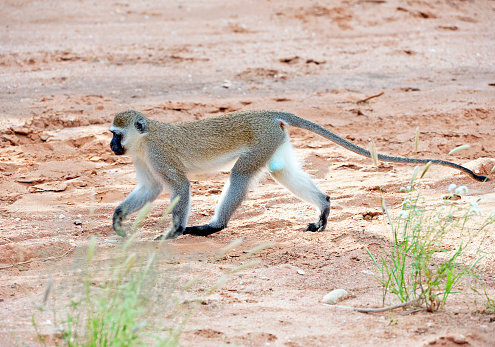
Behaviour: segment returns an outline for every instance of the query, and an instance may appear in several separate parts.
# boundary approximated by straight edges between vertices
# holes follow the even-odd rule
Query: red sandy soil
[[[124,242],[111,228],[112,211],[136,184],[131,158],[115,156],[109,149],[111,119],[118,112],[132,107],[161,122],[201,119],[236,110],[273,109],[288,111],[315,122],[363,147],[374,141],[380,153],[415,157],[414,138],[418,126],[420,138],[418,158],[443,158],[454,147],[468,143],[472,147],[448,158],[486,175],[495,162],[495,2],[479,0],[346,0],[309,2],[300,0],[242,1],[233,0],[109,1],[69,0],[35,1],[7,0],[0,3],[0,189],[0,312],[2,345],[37,345],[31,318],[50,278],[56,283],[77,280],[67,272],[84,253],[93,234],[103,254]],[[200,307],[186,325],[180,344],[208,346],[225,345],[280,346],[373,345],[416,346],[425,344],[489,346],[495,342],[494,316],[483,312],[483,300],[466,286],[437,313],[396,309],[393,313],[363,314],[321,304],[322,297],[333,289],[344,288],[352,295],[342,304],[361,307],[381,307],[383,291],[373,275],[378,273],[364,247],[378,254],[391,235],[381,215],[379,186],[392,215],[396,215],[405,196],[398,190],[409,182],[413,166],[382,163],[378,173],[368,158],[360,157],[312,133],[291,128],[293,143],[307,170],[332,198],[332,211],[327,229],[320,233],[302,233],[302,227],[316,218],[316,212],[267,177],[261,180],[225,230],[208,237],[181,236],[164,247],[175,258],[174,266],[188,278],[200,275],[210,284],[225,271],[241,264],[243,252],[267,241],[275,245],[253,257],[262,263],[237,275]],[[481,184],[449,168],[431,167],[425,178],[424,196],[438,202],[449,184],[466,185],[470,191],[460,201],[468,203],[476,198],[486,213],[495,207],[494,181]],[[193,199],[190,225],[208,222],[228,173],[191,176]],[[161,194],[138,237],[138,243],[153,246],[156,222],[168,205],[169,195]],[[495,296],[494,242],[490,240],[491,254],[480,264],[489,295]],[[218,251],[237,238],[245,241],[228,256],[213,262]],[[49,335],[54,326],[43,318],[38,327]]]

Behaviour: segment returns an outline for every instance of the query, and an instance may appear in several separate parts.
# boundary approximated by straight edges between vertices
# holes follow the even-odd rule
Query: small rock
[[[11,129],[17,134],[22,135],[28,135],[32,133],[33,132],[32,129],[20,127],[15,127]]]
[[[360,272],[366,274],[370,275],[374,275],[375,274],[371,271],[367,270],[363,270]]]
[[[39,175],[33,174],[35,175],[22,176],[16,179],[17,182],[22,183],[42,183],[45,179],[45,178],[38,174]]]
[[[225,80],[222,84],[221,86],[224,88],[230,88],[231,86],[231,82],[229,80]]]
[[[305,271],[301,269],[297,269],[297,273],[301,275],[305,275]]]
[[[67,189],[67,184],[64,182],[49,182],[51,183],[40,184],[29,187],[28,190],[30,193],[34,193],[48,191],[58,192],[63,191]]]
[[[330,305],[335,305],[336,303],[341,301],[348,297],[349,295],[347,291],[343,289],[337,289],[327,294],[323,297],[322,302],[323,302]]]
[[[76,225],[82,225],[82,221],[80,220],[75,220],[74,223]]]

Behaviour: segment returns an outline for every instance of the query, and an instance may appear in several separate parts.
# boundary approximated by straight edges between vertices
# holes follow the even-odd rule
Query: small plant
[[[96,238],[92,237],[89,243],[86,259],[76,265],[80,270],[79,281],[61,284],[57,293],[51,296],[70,294],[69,303],[60,308],[54,307],[53,318],[55,326],[55,336],[67,346],[145,346],[149,345],[151,340],[155,340],[155,345],[172,346],[177,345],[178,334],[171,330],[168,337],[159,339],[153,337],[157,331],[161,330],[153,321],[151,313],[156,302],[161,301],[161,295],[153,289],[157,284],[156,258],[158,252],[137,252],[142,250],[134,243],[137,236],[136,230],[147,216],[150,210],[150,206],[145,206],[139,213],[132,229],[132,234],[109,260],[102,262],[94,259],[97,252]],[[46,345],[46,339],[40,334],[33,314],[33,323],[40,341]],[[54,286],[50,285],[46,291],[43,300],[43,305],[47,302],[50,292]],[[39,306],[40,311],[44,311],[44,306]],[[147,253],[145,257],[138,254]],[[54,301],[61,300],[55,296]],[[162,306],[167,304],[160,302]]]
[[[140,228],[150,211],[150,205],[146,205],[140,210],[131,230],[130,236],[118,250],[116,254],[110,253],[109,261],[95,260],[95,254],[97,253],[96,238],[92,237],[89,244],[85,260],[77,263],[76,273],[80,273],[79,281],[62,283],[57,293],[53,294],[53,301],[61,300],[58,296],[70,295],[69,303],[60,308],[53,304],[53,319],[55,326],[55,337],[68,346],[147,346],[154,340],[154,345],[173,346],[178,344],[179,329],[170,329],[167,338],[157,338],[156,333],[162,330],[153,320],[153,311],[157,304],[164,310],[171,310],[170,302],[164,302],[163,294],[155,289],[156,286],[167,287],[173,286],[173,279],[165,278],[166,284],[157,282],[157,251],[139,247],[135,241],[138,234],[136,230]],[[43,312],[53,286],[51,281],[43,297],[43,304],[37,308]],[[46,338],[40,333],[34,314],[32,321],[40,342],[46,345]],[[175,199],[160,220],[161,223],[176,203],[178,199]]]
[[[484,245],[492,233],[491,227],[495,222],[495,210],[485,218],[478,204],[479,200],[474,200],[467,204],[458,203],[454,200],[460,199],[460,195],[467,193],[467,187],[463,186],[449,185],[448,193],[441,202],[432,205],[421,195],[421,185],[415,183],[421,169],[417,166],[413,171],[410,185],[400,189],[409,195],[404,200],[396,219],[391,218],[382,196],[382,209],[391,230],[390,246],[382,248],[382,253],[376,257],[367,248],[366,250],[381,274],[377,278],[383,287],[383,303],[389,293],[395,296],[403,303],[413,300],[424,305],[427,311],[435,311],[445,304],[450,295],[457,292],[459,286],[468,276],[475,276],[475,267],[484,256]],[[429,163],[421,172],[420,179],[424,176],[429,167]],[[454,149],[450,154],[465,147]]]
[[[61,331],[61,337],[68,346],[78,346],[82,344],[90,346],[118,346],[139,345],[143,344],[142,337],[142,332],[147,323],[141,315],[146,305],[146,300],[142,293],[143,287],[150,278],[150,269],[153,264],[156,254],[152,254],[149,258],[139,264],[137,254],[132,252],[126,256],[121,258],[122,262],[111,271],[108,278],[103,280],[96,286],[92,283],[94,280],[88,271],[84,282],[85,288],[85,296],[80,300],[72,301],[70,309],[62,323],[65,327]],[[94,237],[90,243],[88,255],[88,265],[90,266],[95,250],[95,241]],[[124,246],[124,250],[128,249],[129,241]],[[83,329],[79,331],[81,324]]]
[[[489,296],[486,289],[486,285],[483,286],[483,291],[482,293],[477,289],[473,287],[474,288],[472,288],[475,293],[481,296],[485,299],[485,307],[487,312],[491,313],[495,313],[495,300],[494,298]]]
[[[391,233],[390,247],[382,250],[382,255],[377,259],[367,250],[374,263],[378,268],[381,275],[378,279],[384,288],[383,301],[389,292],[394,295],[402,302],[420,298],[428,311],[435,311],[445,303],[450,294],[454,293],[459,285],[467,276],[475,275],[473,271],[476,265],[484,256],[483,245],[491,233],[489,226],[495,224],[495,218],[492,213],[484,219],[477,201],[473,201],[468,205],[459,205],[448,199],[429,208],[419,189],[414,189],[409,192],[409,197],[404,200],[395,222],[392,219],[382,199],[382,207],[390,225]],[[448,235],[457,235],[458,242],[454,244],[445,242]]]

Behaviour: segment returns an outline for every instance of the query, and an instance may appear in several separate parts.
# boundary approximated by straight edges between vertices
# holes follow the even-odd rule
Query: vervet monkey
[[[157,238],[174,238],[183,234],[189,234],[206,236],[226,228],[231,217],[236,209],[246,197],[248,190],[262,171],[266,168],[273,178],[296,196],[314,206],[319,212],[319,220],[306,226],[305,231],[324,231],[330,209],[330,197],[317,187],[310,178],[301,168],[289,140],[287,126],[294,126],[314,132],[362,156],[372,157],[369,151],[346,140],[321,126],[286,112],[268,111],[239,111],[212,118],[187,122],[165,123],[149,119],[137,111],[129,110],[117,114],[110,129],[113,135],[110,145],[113,152],[118,155],[128,154],[132,156],[137,176],[137,186],[116,209],[113,216],[113,228],[120,236],[126,236],[122,229],[122,222],[127,215],[141,208],[147,203],[155,200],[165,187],[170,193],[172,200],[179,195],[180,199],[172,211],[173,223],[170,232]],[[190,185],[186,173],[218,170],[230,163],[234,164],[210,223],[198,226],[187,226],[190,210]],[[378,154],[378,159],[383,161],[415,164],[428,162],[453,168],[464,172],[477,181],[487,181],[487,177],[478,175],[466,168],[448,161],[425,159],[414,159]]]

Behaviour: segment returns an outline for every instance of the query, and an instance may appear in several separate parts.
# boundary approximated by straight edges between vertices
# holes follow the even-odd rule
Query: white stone
[[[322,302],[323,302],[330,305],[335,305],[336,303],[341,301],[348,297],[349,295],[347,291],[343,289],[337,289],[327,294],[323,297]]]

